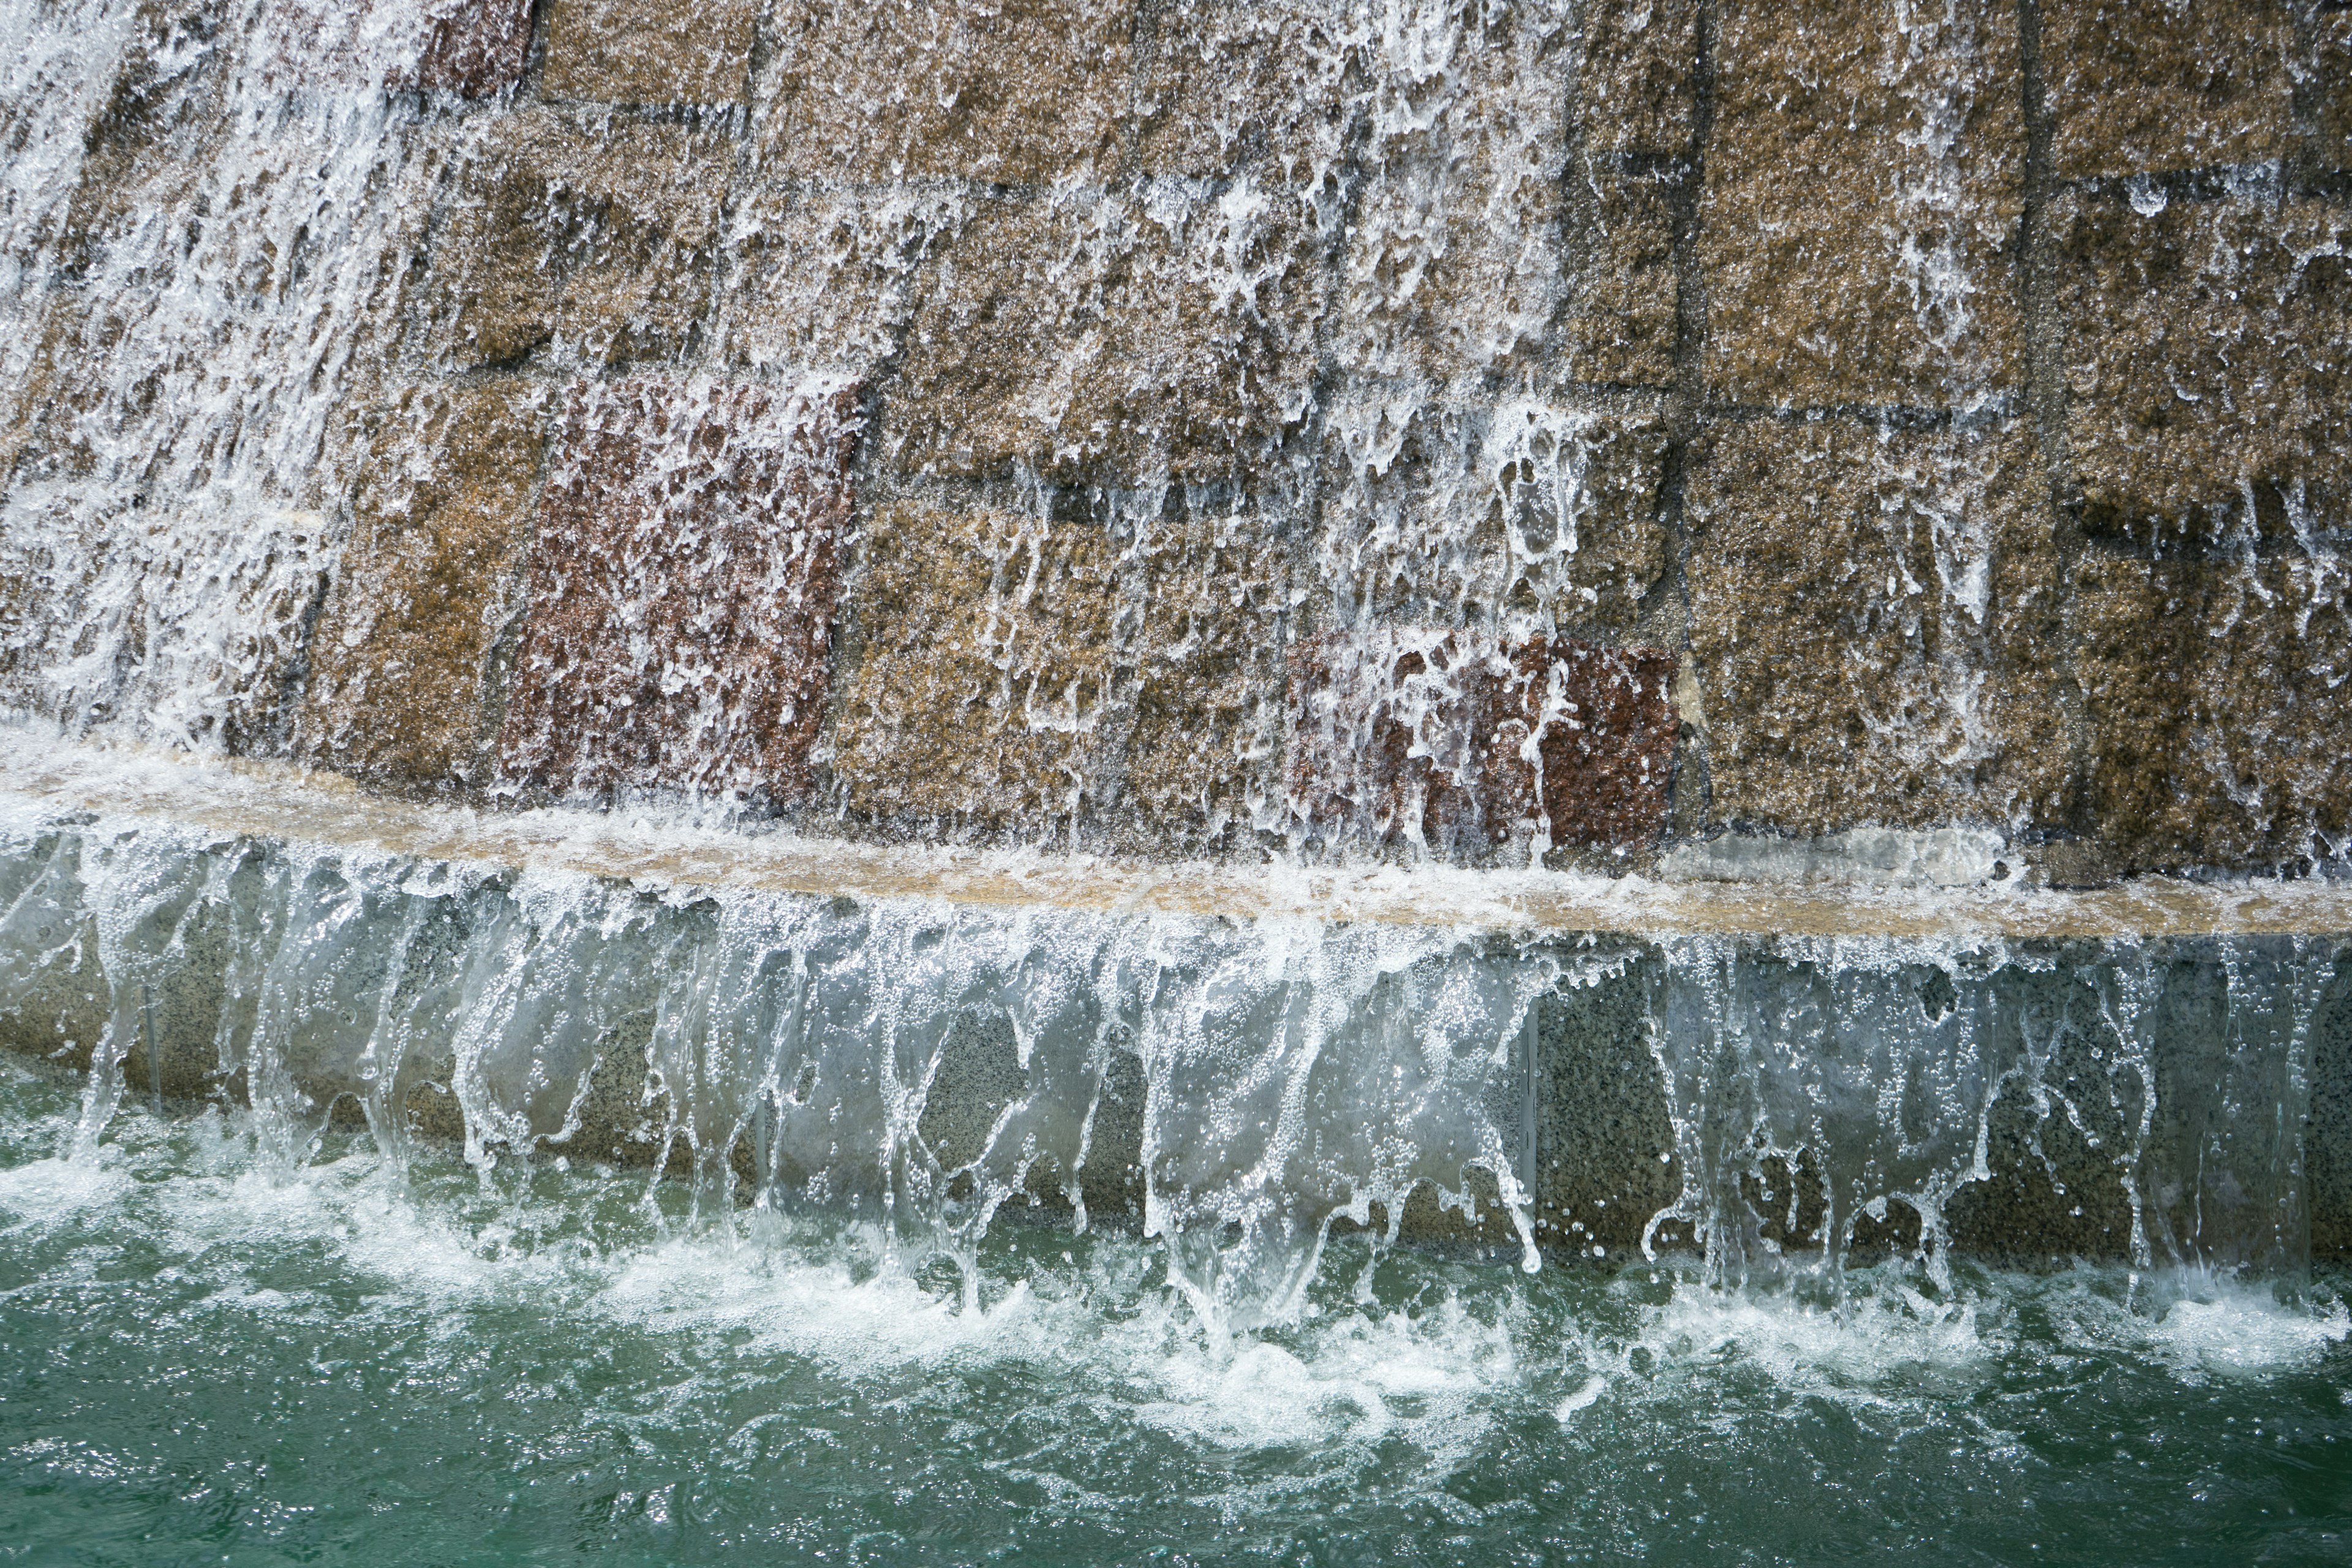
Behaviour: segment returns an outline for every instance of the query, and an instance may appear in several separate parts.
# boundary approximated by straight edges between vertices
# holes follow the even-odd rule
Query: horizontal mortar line
[[[152,748],[81,744],[18,723],[1,728],[0,796],[54,820],[82,813],[222,835],[504,870],[567,873],[682,891],[724,889],[1100,914],[1384,924],[1525,935],[1876,937],[1951,942],[2256,935],[2352,936],[2352,886],[2318,880],[2210,884],[2150,877],[2105,889],[1874,888],[1844,885],[1673,882],[1562,871],[1134,863],[1059,852],[877,845],[698,823],[677,809],[495,808],[420,804],[372,795],[347,778],[284,762],[197,757]]]

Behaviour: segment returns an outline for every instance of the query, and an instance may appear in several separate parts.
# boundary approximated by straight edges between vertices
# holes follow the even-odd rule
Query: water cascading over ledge
[[[333,832],[291,767],[241,821],[26,787],[9,834],[11,1040],[91,1065],[85,1141],[124,1093],[226,1094],[290,1162],[342,1106],[384,1140],[460,1135],[479,1163],[558,1150],[681,1166],[719,1199],[834,1203],[953,1255],[1014,1194],[1150,1226],[1203,1311],[1247,1320],[1294,1297],[1328,1217],[1420,1225],[1408,1189],[1454,1194],[1425,1225],[1512,1249],[1697,1246],[1724,1278],[1832,1275],[1849,1253],[2095,1255],[2274,1271],[2344,1245],[2341,921],[2325,892],[2175,918],[2204,894],[2135,876],[2339,875],[2352,801],[2346,704],[2352,13],[2279,5],[1380,3],[853,5],[812,1],[21,0],[1,11],[0,682],[29,752],[141,742],[333,771],[371,791]],[[638,886],[594,853],[502,848],[519,807],[645,805],[735,822]],[[937,864],[867,879],[875,847],[1051,847],[1171,868],[1139,911],[1028,869],[938,902]],[[1419,867],[1388,920],[1221,885]],[[1933,890],[1730,917],[1708,886],[1824,876]],[[384,842],[413,799],[452,808],[428,852]],[[812,864],[774,886],[741,872],[784,829]],[[2017,885],[2119,888],[2095,907]],[[1607,916],[1525,919],[1546,898]]]

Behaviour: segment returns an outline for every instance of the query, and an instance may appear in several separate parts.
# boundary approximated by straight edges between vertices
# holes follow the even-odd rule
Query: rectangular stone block
[[[722,796],[789,803],[811,784],[809,754],[824,714],[835,605],[837,537],[851,515],[849,465],[857,436],[856,388],[816,381],[789,393],[735,384],[635,380],[576,387],[551,454],[530,557],[530,616],[499,738],[499,768],[507,778],[569,795],[683,788]]]
[[[2052,0],[2041,8],[2042,72],[2053,126],[2052,161],[2061,178],[2120,177],[2147,172],[2271,161],[2293,152],[2293,87],[2289,68],[2294,26],[2289,0]]]
[[[1085,814],[1096,795],[1097,737],[1113,682],[1112,621],[1118,596],[1116,553],[1106,532],[1087,524],[1054,524],[980,509],[958,514],[914,502],[882,509],[867,524],[864,566],[854,588],[858,649],[829,731],[833,773],[849,809],[876,817],[946,819],[1016,829],[1034,838]]]
[[[2289,532],[2352,501],[2352,214],[2316,203],[2185,199],[2132,204],[2074,195],[2055,205],[2050,216],[2067,335],[2068,451],[2091,530],[2148,539],[2153,531],[2228,532],[2251,509],[2263,531]]]
[[[2091,727],[2090,799],[2098,829],[2126,869],[2291,867],[2300,858],[2344,845],[2352,820],[2352,716],[2344,697],[2352,674],[2352,572],[2336,556],[2235,562],[2121,558],[2093,552],[2077,563],[2074,613],[2079,672]]]
[[[1330,352],[1352,374],[1370,378],[1418,377],[1442,386],[1504,376],[1522,384],[1546,357],[1562,308],[1568,130],[1564,93],[1573,37],[1567,5],[1558,1],[1462,13],[1454,30],[1433,37],[1388,35],[1364,51],[1368,125],[1357,156],[1360,181],[1347,221],[1336,303],[1327,324]]]
[[[822,371],[864,377],[875,367],[898,356],[919,297],[922,270],[952,240],[968,205],[961,194],[935,187],[891,187],[877,191],[761,180],[741,195],[730,224],[729,281],[720,307],[721,350],[730,364],[752,370]]]
[[[1360,86],[1356,43],[1344,6],[1330,0],[1160,0],[1142,6],[1136,26],[1135,166],[1143,175],[1213,179],[1251,169],[1267,184],[1301,191],[1315,189],[1341,162]]]
[[[547,97],[627,104],[719,106],[743,103],[748,89],[760,0],[700,0],[684,6],[668,0],[549,0],[541,89]]]
[[[1138,629],[1120,662],[1133,670],[1135,719],[1125,750],[1125,798],[1155,848],[1199,851],[1223,847],[1278,815],[1286,676],[1283,644],[1293,590],[1292,545],[1276,520],[1242,503],[1226,510],[1202,502],[1141,530],[1132,547],[1141,605],[1123,618]]]
[[[1667,568],[1664,486],[1669,437],[1662,422],[1649,416],[1592,414],[1528,398],[1465,408],[1423,408],[1416,390],[1390,402],[1368,397],[1341,403],[1325,412],[1330,444],[1321,491],[1315,568],[1341,622],[1622,632],[1643,616]]]
[[[2315,99],[2316,162],[2323,169],[2340,172],[2352,169],[2352,5],[2324,5],[2315,17],[2316,53],[2315,61],[2305,73],[2305,79]]]
[[[1653,841],[1664,824],[1677,725],[1671,700],[1674,658],[1656,648],[1609,648],[1561,640],[1504,641],[1471,634],[1410,628],[1330,633],[1306,639],[1293,648],[1289,674],[1291,717],[1287,784],[1293,831],[1317,842],[1375,846],[1395,840],[1440,856],[1479,858],[1502,843],[1535,847],[1632,847]]]
[[[1273,454],[1307,412],[1321,271],[1294,207],[1241,180],[1218,195],[1190,187],[1149,190],[1135,199],[1061,192],[1049,198],[983,202],[924,275],[899,381],[885,411],[885,450],[906,468],[952,474],[1003,472],[1017,462],[1056,479],[1226,478]]]
[[[913,0],[778,0],[768,26],[772,61],[761,85],[763,161],[805,178],[876,182],[955,176],[1000,184],[1105,184],[1115,174],[1130,105],[1132,6],[1122,0],[1007,0],[983,7]]]
[[[1992,0],[1958,0],[1938,15],[1891,0],[1837,0],[1793,7],[1739,7],[1722,21],[1715,122],[1707,155],[1698,243],[1707,297],[1706,379],[1714,395],[1741,403],[1787,406],[1890,405],[1969,406],[2016,384],[2022,373],[2014,253],[2023,207],[2025,138],[2013,8]]]
[[[268,0],[252,43],[264,82],[293,93],[380,89],[480,99],[492,96],[519,83],[527,64],[530,37],[530,0]]]
[[[452,369],[515,364],[536,356],[600,364],[681,361],[697,350],[710,313],[721,210],[734,153],[726,137],[670,125],[621,121],[578,123],[553,110],[530,110],[498,118],[461,163],[439,213],[421,305],[433,344]]]
[[[1650,0],[1633,5],[1601,0],[1582,6],[1580,57],[1576,77],[1576,116],[1588,148],[1599,152],[1642,151],[1678,153],[1688,149],[1695,130],[1701,0]]]
[[[362,417],[356,437],[365,452],[354,521],[310,647],[310,676],[295,740],[298,752],[331,767],[373,778],[446,785],[483,784],[496,728],[493,652],[523,604],[521,572],[545,437],[544,392],[537,384],[511,381],[409,389]]]
[[[1695,534],[1686,570],[1692,617],[1690,649],[1701,711],[1684,715],[1706,733],[1715,821],[1807,836],[1867,826],[1925,827],[1960,823],[2023,826],[2063,820],[2069,803],[2069,747],[2058,702],[2063,677],[2059,557],[2029,434],[2016,428],[1983,433],[1886,430],[1840,422],[1757,421],[1717,428],[1695,464],[1685,510]]]
[[[527,65],[530,41],[530,0],[434,0],[425,12],[430,23],[412,79],[417,89],[475,99],[490,97],[519,83]]]
[[[1678,328],[1679,280],[1675,263],[1674,200],[1680,174],[1671,171],[1594,166],[1582,178],[1571,174],[1569,188],[1570,286],[1566,333],[1570,379],[1586,383],[1665,387],[1673,383]]]

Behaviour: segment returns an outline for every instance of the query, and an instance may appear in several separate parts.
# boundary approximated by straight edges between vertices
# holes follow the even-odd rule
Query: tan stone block
[[[1140,567],[1139,637],[1120,662],[1134,672],[1136,719],[1126,746],[1126,797],[1156,848],[1195,850],[1215,847],[1276,815],[1285,706],[1284,625],[1292,590],[1291,549],[1261,512],[1202,508],[1171,524],[1157,523],[1142,531],[1131,550]]]
[[[2061,270],[2059,298],[2068,328],[2068,451],[2092,531],[2149,537],[2152,530],[2216,533],[2236,527],[2252,500],[2264,532],[2307,531],[2312,519],[2352,501],[2352,215],[2317,204],[2173,199],[2152,214],[2092,197],[2070,197],[2054,205],[2050,225]]]
[[[2093,552],[2077,564],[2074,605],[2078,668],[2091,724],[2090,795],[2099,828],[2127,868],[2274,866],[2314,853],[2313,832],[2341,847],[2352,826],[2352,719],[2343,696],[2352,674],[2352,571],[2333,555],[2229,563],[2121,559]]]
[[[366,776],[444,784],[482,783],[496,727],[490,679],[494,646],[524,603],[520,575],[545,435],[544,391],[534,383],[505,382],[407,389],[363,421],[366,459],[354,509],[355,525],[312,642],[309,688],[295,742],[300,754]]]
[[[1827,0],[1797,7],[1744,7],[1723,21],[1716,114],[1702,200],[1699,253],[1707,293],[1707,381],[1718,397],[1762,405],[1968,406],[2019,382],[2022,353],[2012,255],[2022,211],[2025,141],[2013,8],[1991,0],[1955,0],[1947,21],[1893,0]]]
[[[2127,175],[2150,171],[2254,163],[2282,158],[2293,150],[2292,85],[2288,66],[2294,27],[2286,0],[2049,0],[2041,13],[2042,59],[2053,131],[2052,162],[2062,179]]]
[[[875,191],[832,186],[757,185],[743,197],[732,225],[729,284],[721,302],[721,351],[731,364],[758,370],[782,368],[835,372],[861,377],[898,353],[919,298],[921,269],[952,241],[968,205],[961,193],[932,187],[895,186]]]
[[[1532,367],[1550,341],[1564,300],[1567,76],[1573,38],[1565,5],[1532,4],[1463,14],[1445,58],[1423,37],[1365,49],[1369,132],[1357,153],[1359,183],[1348,222],[1336,304],[1328,325],[1331,354],[1356,375],[1381,378],[1417,376],[1444,385],[1510,371],[1516,361]]]
[[[1621,631],[1633,626],[1667,568],[1663,487],[1668,437],[1662,423],[1647,416],[1592,415],[1535,400],[1512,400],[1473,410],[1419,408],[1408,397],[1401,406],[1360,399],[1328,411],[1334,447],[1323,489],[1316,574],[1329,589],[1337,624],[1458,626],[1492,631],[1583,627]]]
[[[1672,177],[1657,174],[1595,174],[1588,179],[1571,178],[1570,189],[1570,282],[1567,338],[1571,379],[1587,383],[1664,386],[1674,382],[1679,291],[1675,249]]]
[[[755,385],[642,379],[575,386],[550,464],[532,536],[530,618],[499,737],[499,770],[508,778],[564,794],[689,790],[714,796],[782,804],[800,798],[812,784],[811,753],[824,711],[837,591],[836,541],[851,517],[850,467],[857,437],[856,386],[816,382],[787,393]]]
[[[1882,431],[1845,423],[1758,421],[1715,431],[1689,486],[1691,653],[1705,731],[1716,820],[1808,835],[1862,826],[2017,825],[2060,820],[2067,802],[2068,748],[2059,710],[2059,563],[2029,434],[2020,429],[1984,434]]]
[[[1115,172],[1130,102],[1132,6],[1122,0],[1004,0],[984,7],[916,0],[776,0],[769,26],[772,61],[760,92],[770,110],[761,132],[763,163],[805,177],[874,182],[959,176],[997,184],[1106,183]]]
[[[1073,195],[980,205],[925,275],[898,384],[885,412],[885,450],[907,467],[963,475],[998,471],[1018,462],[1057,478],[1223,477],[1265,456],[1304,418],[1316,366],[1315,327],[1321,275],[1293,205],[1241,180],[1213,197],[1187,187],[1149,187],[1134,198]]]
[[[1589,0],[1582,9],[1581,56],[1577,74],[1577,115],[1589,148],[1598,151],[1681,152],[1689,146],[1696,117],[1700,0]]]
[[[533,110],[499,117],[463,161],[437,224],[425,299],[435,341],[456,367],[512,364],[536,354],[603,364],[681,360],[698,345],[710,310],[722,205],[733,154],[727,138],[672,125],[620,121],[578,124],[555,110]]]
[[[959,514],[906,502],[883,509],[866,524],[865,567],[854,588],[860,648],[831,723],[833,773],[850,809],[877,817],[951,818],[1040,833],[1081,816],[1095,796],[1097,736],[1113,682],[1112,623],[1118,586],[1114,548],[1103,531],[979,510]]]
[[[549,0],[541,90],[549,97],[630,104],[729,105],[745,101],[760,0],[700,0],[684,6],[670,0]]]
[[[1253,166],[1270,181],[1303,190],[1315,187],[1340,161],[1357,93],[1356,47],[1342,8],[1325,0],[1277,0],[1270,5],[1241,0],[1162,0],[1143,6],[1137,28],[1136,164],[1144,175],[1214,178]]]

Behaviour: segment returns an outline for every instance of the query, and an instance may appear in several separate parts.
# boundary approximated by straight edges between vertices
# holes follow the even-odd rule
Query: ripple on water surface
[[[1034,1562],[1816,1562],[1852,1555],[1986,1562],[2344,1562],[2352,1539],[2352,1345],[2331,1283],[2301,1306],[2206,1281],[2082,1268],[2038,1278],[1970,1271],[1944,1297],[1896,1274],[1862,1274],[1841,1307],[1709,1290],[1671,1268],[1517,1270],[1337,1245],[1297,1322],[1225,1344],[1207,1342],[1139,1240],[1015,1225],[987,1242],[977,1311],[950,1277],[898,1268],[870,1233],[803,1220],[690,1226],[681,1194],[630,1174],[541,1167],[486,1190],[454,1160],[398,1178],[364,1150],[338,1151],[293,1178],[272,1173],[221,1119],[124,1118],[92,1163],[59,1161],[75,1116],[72,1091],[8,1066],[0,1110],[0,1561],[505,1562],[580,1554],[623,1561]]]

